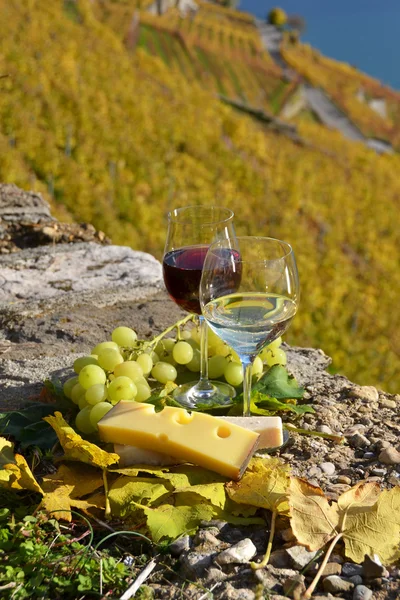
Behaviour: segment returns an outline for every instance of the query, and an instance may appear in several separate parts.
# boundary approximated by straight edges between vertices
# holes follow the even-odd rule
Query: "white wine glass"
[[[248,236],[216,241],[209,248],[204,262],[200,287],[200,302],[203,315],[210,328],[239,355],[243,368],[243,416],[251,416],[251,397],[252,363],[262,349],[280,336],[286,331],[297,311],[299,299],[299,280],[295,257],[291,246],[286,242],[272,238]]]
[[[185,407],[194,408],[199,404],[207,404],[212,405],[230,403],[236,392],[234,388],[227,383],[208,380],[208,359],[207,326],[202,316],[199,298],[199,288],[204,260],[209,246],[215,240],[225,240],[235,236],[233,220],[234,214],[230,209],[217,206],[194,205],[175,209],[168,214],[168,228],[163,260],[163,272],[164,282],[168,292],[173,301],[185,311],[199,315],[200,331],[200,379],[180,386],[174,391],[174,398]]]

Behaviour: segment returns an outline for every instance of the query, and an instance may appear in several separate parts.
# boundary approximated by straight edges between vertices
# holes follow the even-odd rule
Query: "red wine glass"
[[[168,229],[163,261],[163,273],[165,285],[170,296],[176,304],[189,313],[194,313],[199,316],[200,332],[200,379],[180,386],[174,392],[175,399],[185,407],[194,408],[200,404],[216,405],[229,403],[235,394],[235,389],[226,383],[208,380],[207,326],[202,315],[199,298],[199,289],[203,266],[209,245],[213,242],[219,240],[229,239],[235,236],[232,211],[224,207],[199,205],[175,209],[168,214]]]

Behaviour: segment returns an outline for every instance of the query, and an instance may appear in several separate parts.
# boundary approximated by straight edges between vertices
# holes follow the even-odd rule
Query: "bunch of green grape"
[[[111,408],[121,400],[144,402],[151,396],[154,387],[176,381],[180,372],[184,369],[194,372],[200,372],[200,360],[199,331],[196,327],[182,331],[178,327],[178,339],[159,337],[155,338],[154,343],[138,340],[136,332],[128,327],[120,326],[113,330],[111,340],[102,342],[95,346],[90,355],[75,359],[73,366],[75,376],[68,378],[64,384],[63,389],[65,396],[79,407],[75,423],[77,429],[84,434],[91,434],[97,432],[97,423]],[[208,336],[208,374],[211,379],[223,378],[230,384],[236,387],[243,382],[243,374],[240,359],[234,350],[228,346],[209,329]],[[281,337],[262,350],[253,363],[253,377],[258,379],[266,369],[275,364],[286,365],[286,356],[281,347]]]

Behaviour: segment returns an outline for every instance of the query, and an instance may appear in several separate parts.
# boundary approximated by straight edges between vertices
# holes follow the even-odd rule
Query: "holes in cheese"
[[[99,436],[102,441],[133,446],[144,449],[164,453],[176,458],[213,470],[231,479],[239,479],[257,446],[259,435],[242,427],[225,422],[218,418],[202,413],[189,413],[183,409],[172,407],[166,407],[160,412],[155,412],[153,406],[135,402],[122,400],[109,411],[98,424]]]

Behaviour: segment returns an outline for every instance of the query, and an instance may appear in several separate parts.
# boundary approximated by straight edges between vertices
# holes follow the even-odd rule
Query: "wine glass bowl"
[[[212,329],[226,343],[234,349],[241,359],[244,371],[244,416],[250,416],[251,374],[252,362],[262,349],[280,336],[286,331],[297,311],[299,296],[299,283],[296,263],[292,247],[286,242],[272,238],[246,236],[217,241],[210,246],[203,266],[200,290],[200,301],[204,318]]]
[[[230,209],[222,207],[198,205],[174,209],[168,215],[168,228],[163,260],[163,275],[166,288],[173,301],[185,311],[199,315],[200,327],[200,381],[179,386],[174,393],[174,397],[183,405],[190,408],[195,408],[198,403],[219,404],[229,403],[235,394],[233,387],[221,382],[212,382],[208,381],[207,354],[207,327],[202,316],[199,295],[199,289],[203,265],[210,243],[219,240],[226,240],[235,236],[233,221],[233,213]]]

